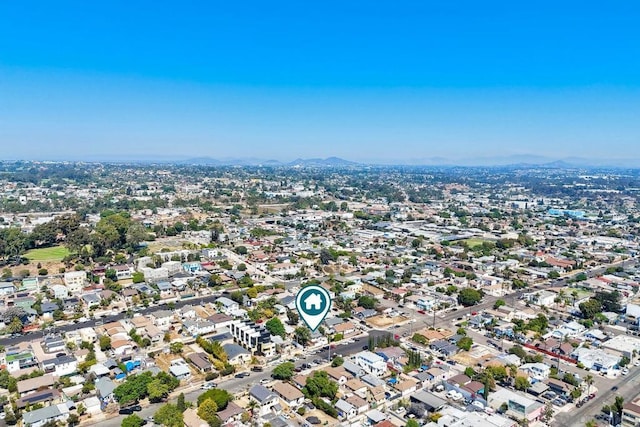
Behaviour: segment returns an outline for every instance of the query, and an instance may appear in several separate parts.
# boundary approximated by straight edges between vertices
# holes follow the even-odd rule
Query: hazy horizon
[[[329,1],[317,6],[298,2],[183,5],[179,8],[148,2],[132,4],[41,4],[7,3],[0,5],[0,136],[4,158],[29,160],[242,158],[289,161],[299,158],[324,158],[333,156],[364,163],[409,163],[427,159],[486,159],[536,155],[554,160],[568,158],[640,160],[640,30],[635,21],[640,4],[616,4],[603,8],[576,2],[492,7],[471,2],[429,5],[419,2],[385,5],[357,1],[349,4]]]

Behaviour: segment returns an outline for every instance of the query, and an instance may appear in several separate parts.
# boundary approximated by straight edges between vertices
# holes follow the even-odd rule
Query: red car
[[[425,314],[427,313],[423,310],[418,310],[417,312],[421,314]]]

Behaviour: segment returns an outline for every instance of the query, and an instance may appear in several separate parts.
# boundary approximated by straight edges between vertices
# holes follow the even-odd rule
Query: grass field
[[[65,247],[61,246],[56,246],[54,247],[33,249],[29,251],[24,256],[31,261],[61,261],[65,257],[70,254],[69,250]]]
[[[474,247],[482,245],[482,243],[487,241],[488,240],[477,238],[471,238],[464,241],[468,246],[470,248],[474,248]]]

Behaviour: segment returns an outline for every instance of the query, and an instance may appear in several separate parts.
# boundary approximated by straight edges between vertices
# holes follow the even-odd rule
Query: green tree
[[[297,327],[294,332],[295,340],[300,344],[304,346],[308,344],[310,342],[311,338],[311,332],[308,328],[301,326],[302,327]]]
[[[205,399],[199,406],[197,412],[198,416],[209,423],[214,419],[217,418],[217,413],[218,409],[217,405],[214,400],[210,399]]]
[[[595,315],[602,312],[602,305],[597,299],[591,298],[586,301],[579,304],[579,308],[584,318],[589,319],[594,319]]]
[[[463,349],[461,350],[469,351],[473,345],[473,341],[470,337],[466,336],[465,337],[460,339],[457,343],[458,348]]]
[[[185,396],[184,393],[180,393],[177,399],[177,401],[176,405],[179,411],[183,412],[187,409],[187,405],[185,400]]]
[[[299,316],[297,312],[293,310],[289,309],[288,308],[286,313],[287,317],[287,323],[292,326],[294,326],[298,324],[299,320]]]
[[[154,422],[166,427],[184,427],[183,414],[178,409],[176,405],[170,404],[165,404],[157,410],[153,417]]]
[[[344,363],[344,359],[342,357],[338,356],[332,360],[331,365],[332,367],[336,367],[340,366]]]
[[[11,333],[21,333],[24,326],[23,323],[19,317],[14,317],[7,326],[7,331]]]
[[[126,417],[122,420],[121,427],[140,427],[145,424],[145,422],[142,418],[135,414]]]
[[[375,309],[375,308],[378,304],[378,300],[374,297],[366,295],[363,295],[359,297],[358,302],[358,306],[362,307],[366,309]]]
[[[169,386],[163,382],[159,379],[153,379],[147,386],[147,394],[151,402],[159,402],[168,396],[169,392]]]
[[[216,404],[219,412],[225,409],[230,401],[233,399],[233,395],[223,389],[213,389],[207,391],[199,396],[197,400],[198,407],[206,400],[209,399],[213,400]]]
[[[110,337],[106,335],[102,335],[99,339],[100,350],[105,351],[111,349],[111,341]]]
[[[475,289],[471,288],[465,288],[460,290],[458,294],[458,302],[462,305],[466,307],[472,306],[480,302],[483,296],[481,292]]]
[[[531,386],[527,378],[528,377],[521,376],[517,376],[515,379],[514,387],[518,390],[524,391],[528,389]]]
[[[493,308],[496,309],[497,309],[502,306],[506,305],[506,302],[503,300],[502,299],[498,299],[494,304]]]
[[[306,379],[305,387],[303,389],[304,394],[309,398],[326,397],[330,399],[334,399],[338,390],[338,384],[330,379],[328,375],[325,371],[315,371],[314,374]]]
[[[177,342],[172,342],[170,345],[170,352],[173,354],[178,354],[182,353],[184,345],[182,342],[176,341]]]
[[[76,426],[79,424],[80,420],[78,415],[74,413],[71,413],[67,419],[67,426],[72,427]]]
[[[265,323],[266,329],[273,335],[282,337],[283,339],[286,338],[286,332],[284,326],[278,317],[274,317]]]
[[[560,277],[560,276],[559,272],[553,270],[549,272],[547,276],[550,279],[556,279]]]
[[[279,380],[287,380],[292,379],[295,367],[294,363],[290,362],[284,362],[273,369],[272,373],[272,377]]]
[[[420,427],[420,424],[414,419],[409,419],[406,424],[405,427]]]
[[[134,274],[133,272],[132,279],[133,283],[141,283],[145,281],[145,278],[143,273],[141,272],[135,272]]]

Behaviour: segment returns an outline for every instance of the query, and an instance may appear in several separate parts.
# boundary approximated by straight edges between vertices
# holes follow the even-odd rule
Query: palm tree
[[[590,386],[594,383],[594,379],[593,376],[589,374],[585,376],[584,380],[587,385],[587,395],[590,395]]]

